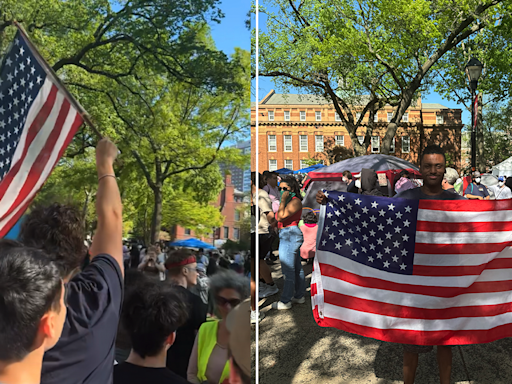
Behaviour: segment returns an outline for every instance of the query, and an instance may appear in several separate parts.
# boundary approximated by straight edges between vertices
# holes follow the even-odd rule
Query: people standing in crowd
[[[197,269],[197,281],[196,285],[192,286],[190,289],[190,291],[200,297],[202,301],[207,306],[209,302],[208,294],[209,290],[210,279],[206,274],[206,270],[202,265],[198,264]]]
[[[264,259],[272,244],[272,236],[270,227],[277,225],[268,194],[262,188],[262,182],[257,188],[256,183],[256,173],[252,171],[251,176],[251,271],[251,282],[255,291],[255,279],[260,277],[265,281],[260,283],[259,297],[262,298],[271,296],[279,291],[273,280],[269,266],[265,263]],[[252,304],[253,311],[251,314],[251,321],[256,322],[255,304],[253,292],[251,292]],[[260,276],[255,276],[255,270],[256,256],[259,264],[259,270]],[[258,255],[256,252],[256,234],[259,239],[259,246]],[[256,201],[256,191],[258,188],[258,201]]]
[[[379,196],[383,196],[383,193],[380,191],[379,186],[378,177],[374,169],[362,169],[361,174],[360,183],[361,181],[361,186],[359,192],[361,194],[366,195]]]
[[[209,263],[209,260],[205,253],[203,248],[200,248],[198,251],[196,259],[197,259],[197,261],[198,267],[203,269],[203,267],[205,271]]]
[[[107,139],[101,139],[96,147],[96,165],[98,177],[98,187],[96,198],[97,227],[90,250],[91,262],[84,270],[75,275],[83,260],[85,249],[83,241],[85,237],[83,221],[78,209],[59,204],[34,209],[24,220],[20,233],[20,241],[28,246],[41,249],[57,263],[66,286],[67,312],[61,337],[55,346],[44,354],[41,383],[46,384],[60,384],[69,382],[87,384],[108,383],[112,381],[115,342],[123,293],[123,277],[124,271],[122,241],[123,228],[121,199],[113,167],[118,151],[116,146]]]
[[[249,324],[250,312],[250,301],[246,300],[240,304],[229,313],[226,320],[226,325],[229,332],[229,345],[228,352],[230,359],[230,371],[229,384],[250,384],[251,380],[251,329]]]
[[[352,181],[353,177],[351,172],[347,170],[344,170],[342,174],[342,181],[343,181],[348,184],[350,184]]]
[[[266,185],[264,184],[263,190],[267,193],[270,199],[273,213],[275,213],[279,210],[280,195],[278,187],[278,180],[276,172],[269,172],[266,179]]]
[[[498,185],[492,186],[488,188],[494,193],[494,199],[497,200],[508,199],[512,198],[512,192],[510,188],[505,185],[505,179],[503,176],[499,176],[501,177],[498,177]]]
[[[209,263],[206,270],[206,274],[209,278],[210,277],[216,273],[218,269],[218,266],[219,254],[215,252],[210,252],[209,259]]]
[[[166,258],[167,257],[165,252],[163,252],[163,249],[161,245],[157,243],[156,247],[156,251],[158,255],[157,258],[157,262],[163,266],[165,264]],[[165,281],[167,277],[167,272],[164,267],[164,271],[162,272],[160,272],[160,279],[161,281]]]
[[[130,268],[134,268],[134,269],[138,267],[141,261],[141,253],[137,244],[132,242],[132,246],[130,252]]]
[[[196,334],[202,324],[206,321],[207,307],[203,302],[200,297],[191,292],[189,289],[197,284],[197,266],[196,257],[190,252],[185,249],[181,249],[169,253],[165,265],[168,271],[168,275],[172,283],[177,286],[178,291],[183,295],[188,306],[188,319],[186,323],[178,328],[175,341],[167,353],[167,368],[182,377],[186,379],[189,358],[193,347]]]
[[[187,305],[184,298],[176,287],[167,284],[163,284],[153,281],[148,281],[128,293],[123,305],[122,316],[122,323],[130,338],[132,347],[129,355],[125,362],[119,364],[114,367],[114,384],[187,384],[186,380],[170,370],[166,366],[167,351],[175,342],[177,329],[187,321]]]
[[[126,271],[129,267],[130,261],[130,251],[127,245],[126,246],[126,242],[123,242],[123,258],[124,268]]]
[[[0,290],[2,297],[0,301],[0,383],[15,384],[40,383],[42,362],[44,353],[55,346],[61,335],[66,317],[65,290],[58,266],[46,255],[41,251],[33,248],[25,247],[21,244],[11,240],[0,240]]]
[[[208,321],[201,326],[195,340],[188,367],[187,379],[190,383],[197,384],[207,383],[212,384],[220,384],[229,379],[229,358],[228,354],[229,334],[226,325],[226,319],[230,311],[247,298],[247,282],[245,278],[232,271],[220,272],[211,278],[211,291],[215,304],[215,310],[216,314],[220,320]]]
[[[280,301],[273,303],[272,308],[281,310],[290,309],[293,303],[301,304],[305,302],[305,277],[301,262],[300,252],[300,248],[304,240],[303,235],[298,226],[302,213],[302,200],[299,187],[297,181],[292,177],[286,177],[281,181],[279,189],[282,191],[280,206],[276,217],[278,222],[280,243],[279,246],[279,257],[281,264],[283,274],[285,278],[284,286]]]
[[[455,169],[448,167],[447,166],[442,183],[442,188],[446,191],[452,192],[453,193],[457,193],[454,186],[456,182],[459,178],[459,174],[458,173]]]
[[[406,190],[416,188],[417,186],[411,181],[411,177],[410,172],[406,170],[402,170],[399,175],[398,179],[395,184],[394,188],[396,193],[399,193]]]
[[[472,183],[465,189],[464,196],[469,199],[488,200],[491,198],[485,185],[481,184],[481,176],[479,172],[475,171],[472,175]]]
[[[138,270],[142,272],[147,276],[153,280],[157,281],[161,280],[160,274],[165,272],[166,270],[164,265],[158,261],[158,250],[156,246],[151,246],[148,251],[143,262],[138,266]]]
[[[304,224],[300,228],[303,234],[304,241],[300,249],[301,258],[307,260],[311,260],[315,257],[316,251],[316,243],[318,227],[317,223],[318,221],[317,215],[312,210],[303,216]]]
[[[505,181],[505,185],[511,189],[512,191],[512,177],[507,177]]]

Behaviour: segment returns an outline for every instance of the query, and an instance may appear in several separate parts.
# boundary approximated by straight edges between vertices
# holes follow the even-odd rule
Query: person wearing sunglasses
[[[188,319],[186,323],[177,329],[175,342],[169,349],[167,353],[167,368],[185,379],[186,379],[189,358],[193,347],[196,335],[200,327],[206,320],[208,307],[203,302],[199,296],[190,291],[197,283],[198,274],[197,269],[198,268],[195,255],[189,251],[184,249],[180,249],[169,253],[165,264],[171,283],[177,286],[178,291],[185,297],[188,307]]]
[[[190,383],[197,384],[222,384],[229,383],[230,370],[228,349],[229,343],[229,332],[226,325],[226,319],[231,310],[248,297],[248,283],[247,279],[233,271],[223,271],[212,276],[210,283],[210,290],[215,303],[215,313],[220,320],[208,321],[202,325],[196,337],[188,366],[187,379]]]

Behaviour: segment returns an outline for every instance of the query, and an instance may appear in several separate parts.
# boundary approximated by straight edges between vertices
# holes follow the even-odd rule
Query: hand
[[[102,138],[98,143],[96,149],[96,161],[98,172],[99,174],[101,169],[111,169],[117,157],[118,151],[117,146],[111,141],[107,138]]]
[[[323,192],[320,190],[319,190],[316,195],[316,199],[317,203],[321,205],[325,205],[327,199]]]
[[[285,203],[288,197],[289,197],[290,193],[289,191],[284,191],[281,198],[282,203],[284,201]]]
[[[478,196],[479,201],[480,200],[483,200],[484,198],[480,196]]]

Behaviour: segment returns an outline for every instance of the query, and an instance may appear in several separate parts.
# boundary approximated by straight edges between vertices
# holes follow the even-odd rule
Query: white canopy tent
[[[512,176],[512,157],[511,157],[496,165],[492,168],[492,175],[497,176],[504,176],[508,177]]]

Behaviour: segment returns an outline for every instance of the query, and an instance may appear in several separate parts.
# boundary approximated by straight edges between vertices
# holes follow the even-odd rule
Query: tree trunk
[[[483,173],[487,172],[487,160],[484,155],[484,136],[483,127],[482,104],[482,97],[483,93],[479,92],[478,97],[477,123],[476,142],[477,140],[477,170]]]
[[[158,242],[161,227],[162,217],[162,204],[163,200],[162,191],[162,185],[156,185],[153,189],[154,195],[154,207],[151,226],[151,230],[150,241],[152,245]]]
[[[87,218],[88,205],[90,200],[91,192],[86,190],[85,191],[86,198],[85,200],[82,211],[83,226],[86,231],[87,229],[87,223],[86,216]]]

